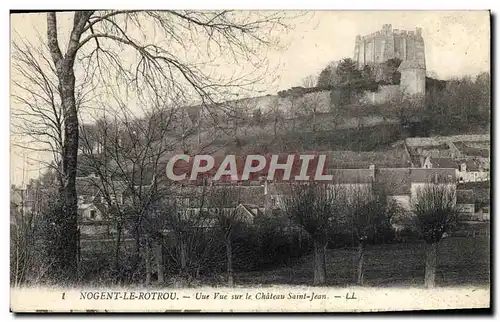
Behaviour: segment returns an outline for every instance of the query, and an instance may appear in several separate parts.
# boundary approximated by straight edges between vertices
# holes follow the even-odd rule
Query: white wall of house
[[[103,215],[99,210],[94,204],[85,204],[87,205],[82,205],[81,204],[80,209],[82,209],[82,221],[99,221],[103,219]]]
[[[433,167],[431,161],[429,157],[426,157],[422,167],[428,169],[432,168]]]
[[[481,171],[458,171],[457,176],[459,182],[471,182],[488,181],[489,179],[489,173],[484,171],[479,170]]]

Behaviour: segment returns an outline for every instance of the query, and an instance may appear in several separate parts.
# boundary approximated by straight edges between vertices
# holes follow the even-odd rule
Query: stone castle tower
[[[422,29],[417,27],[415,31],[392,29],[391,24],[384,24],[381,30],[365,36],[356,36],[354,55],[354,59],[360,69],[367,65],[377,68],[386,61],[393,58],[399,58],[402,62],[399,68],[401,75],[401,89],[404,94],[413,95],[425,95],[425,84],[426,68],[424,40],[422,36]]]

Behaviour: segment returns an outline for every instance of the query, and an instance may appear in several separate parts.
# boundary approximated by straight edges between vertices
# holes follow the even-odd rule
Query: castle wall
[[[369,91],[365,92],[363,97],[361,100],[365,103],[376,104],[380,104],[391,101],[399,96],[400,92],[400,85],[385,85],[383,86],[379,86],[379,90],[376,92],[371,92]]]
[[[412,69],[401,73],[401,81],[400,86],[403,94],[408,95],[412,95],[421,94],[425,93],[425,69]]]
[[[424,41],[422,37],[417,37],[415,40],[415,59],[422,64],[423,67],[426,68],[425,53],[425,48]]]

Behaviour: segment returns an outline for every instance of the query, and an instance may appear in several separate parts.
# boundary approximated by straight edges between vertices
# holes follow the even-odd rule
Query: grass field
[[[490,238],[482,236],[473,238],[456,237],[443,239],[439,244],[438,257],[438,266],[436,276],[436,286],[481,285],[488,285],[490,280]],[[420,286],[424,283],[425,244],[420,242],[412,243],[369,246],[365,255],[365,285],[379,287]],[[312,255],[307,255],[292,265],[271,271],[243,273],[238,273],[235,277],[236,284],[245,285],[276,285],[281,284],[304,285],[310,285],[312,281]],[[355,284],[357,271],[356,251],[352,249],[339,249],[335,250],[327,250],[327,285],[341,287]]]

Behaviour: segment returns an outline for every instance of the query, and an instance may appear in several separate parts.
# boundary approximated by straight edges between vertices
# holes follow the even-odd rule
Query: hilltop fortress
[[[354,60],[357,64],[357,68],[361,70],[367,65],[373,68],[375,79],[378,83],[376,90],[366,90],[359,98],[360,103],[375,104],[383,104],[399,98],[401,94],[415,102],[423,102],[426,90],[426,63],[424,41],[421,28],[417,28],[413,31],[393,29],[391,24],[384,24],[380,30],[365,36],[358,35],[355,39]],[[281,91],[274,95],[268,95],[232,100],[220,103],[221,107],[225,105],[229,109],[234,109],[250,118],[257,111],[263,115],[269,114],[280,115],[285,118],[293,119],[305,110],[311,112],[311,106],[316,114],[325,114],[338,109],[340,105],[338,98],[341,88],[328,88],[316,87],[306,88],[299,86]],[[393,58],[401,59],[399,70],[401,76],[398,84],[386,84],[380,81],[384,63]],[[366,125],[371,125],[382,122],[383,116],[372,115],[366,118],[370,120]],[[343,123],[338,126],[352,127],[351,120],[345,118]],[[196,114],[200,106],[193,106],[191,114]],[[318,118],[315,122],[320,122],[322,118]]]
[[[401,74],[400,90],[405,94],[412,95],[425,95],[425,86],[426,68],[424,40],[422,36],[422,28],[417,28],[413,31],[393,29],[391,24],[384,24],[380,30],[365,36],[357,35],[355,40],[354,61],[357,62],[359,69],[363,69],[365,65],[372,67],[377,71],[380,71],[380,65],[390,59],[396,58],[402,61],[399,70]]]

